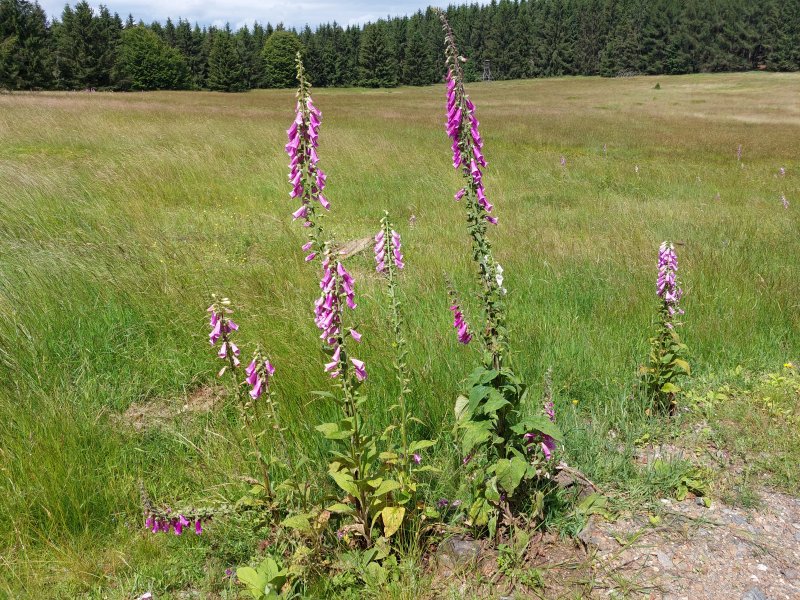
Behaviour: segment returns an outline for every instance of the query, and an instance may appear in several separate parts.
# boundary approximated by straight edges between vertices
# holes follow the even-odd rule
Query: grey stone
[[[438,559],[441,565],[453,569],[463,568],[472,564],[476,561],[480,553],[480,544],[478,541],[467,539],[452,538],[442,543],[438,552]]]
[[[730,520],[734,523],[741,526],[747,526],[748,524],[747,520],[743,517],[739,515],[735,514],[731,514],[730,516]]]
[[[753,588],[745,594],[742,598],[742,600],[769,600],[769,598],[762,593],[758,588]]]
[[[800,571],[793,569],[783,569],[782,574],[787,580],[792,581],[800,581]]]
[[[673,561],[672,561],[671,557],[664,552],[659,550],[654,553],[662,567],[666,569],[670,569],[674,567]]]

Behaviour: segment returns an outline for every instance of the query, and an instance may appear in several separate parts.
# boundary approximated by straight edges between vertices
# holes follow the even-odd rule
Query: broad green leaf
[[[540,432],[550,436],[557,441],[563,441],[563,436],[560,430],[555,423],[552,423],[545,415],[537,415],[525,418],[511,428],[513,432],[519,435],[523,435],[529,432]]]
[[[340,429],[338,424],[334,423],[325,423],[315,427],[315,429],[323,434],[326,439],[333,440],[340,440],[349,438],[351,435],[349,431]]]
[[[491,422],[487,421],[475,422],[470,421],[462,426],[463,431],[462,444],[462,450],[464,455],[468,455],[476,446],[488,440],[491,435],[490,431],[493,427]]]
[[[283,526],[291,529],[294,529],[303,533],[311,533],[313,530],[308,515],[303,514],[287,517],[282,523]]]
[[[339,471],[330,473],[331,476],[340,488],[349,494],[356,497],[359,495],[359,491],[353,480],[353,476],[347,472]]]
[[[414,452],[428,448],[434,446],[437,442],[430,440],[419,440],[412,443],[409,447],[409,452]]]
[[[264,573],[260,573],[251,567],[241,567],[236,570],[237,579],[247,586],[247,590],[255,600],[260,600],[264,595],[264,590],[269,581]]]
[[[494,389],[490,389],[488,396],[488,399],[482,408],[483,414],[490,415],[507,405],[511,404],[500,392]]]
[[[485,496],[487,500],[497,503],[500,502],[501,497],[499,492],[497,488],[497,476],[490,478],[486,483]]]
[[[379,487],[373,492],[374,497],[379,497],[388,493],[401,487],[401,485],[399,482],[391,480],[383,480]]]
[[[349,505],[341,503],[336,503],[326,508],[326,509],[332,513],[341,514],[351,514],[354,512],[354,508]]]
[[[494,471],[498,485],[510,496],[511,496],[519,485],[527,470],[528,463],[519,457],[515,457],[510,460],[506,459],[499,459],[495,465]]]
[[[672,383],[666,383],[661,387],[661,391],[665,393],[678,393],[682,390],[681,389],[680,387]]]
[[[455,413],[456,421],[459,421],[463,418],[471,418],[471,414],[466,414],[465,411],[469,404],[469,399],[465,396],[459,395],[456,400],[455,409]]]
[[[691,373],[690,365],[687,361],[680,359],[675,359],[674,361],[674,365],[681,369],[688,375],[692,374]]]
[[[405,507],[385,507],[381,512],[381,514],[384,526],[384,535],[388,538],[398,531],[398,530],[402,524],[405,514]]]

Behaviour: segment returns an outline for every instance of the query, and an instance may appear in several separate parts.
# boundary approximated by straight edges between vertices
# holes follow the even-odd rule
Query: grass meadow
[[[312,459],[309,476],[324,488],[325,441],[313,430],[334,408],[310,394],[327,386],[312,315],[320,273],[302,260],[303,229],[291,220],[284,133],[293,118],[293,91],[269,90],[237,95],[210,93],[23,93],[0,96],[0,597],[129,598],[151,589],[159,599],[184,597],[189,589],[211,598],[235,598],[223,570],[249,560],[260,540],[237,519],[214,522],[204,536],[154,536],[143,533],[137,483],[141,478],[156,499],[201,504],[235,501],[257,467],[242,454],[235,410],[221,403],[214,411],[163,417],[159,426],[136,430],[119,417],[133,404],[183,403],[214,382],[219,360],[208,346],[206,310],[212,291],[229,296],[238,308],[239,342],[262,342],[277,369],[275,388],[290,444]],[[622,504],[647,502],[665,490],[628,460],[637,439],[670,436],[676,424],[653,421],[634,391],[656,319],[656,250],[663,239],[676,240],[685,290],[683,338],[689,347],[697,397],[721,386],[754,382],[800,356],[800,75],[755,73],[618,79],[570,78],[469,85],[486,143],[486,187],[501,223],[492,232],[496,257],[505,270],[515,367],[537,390],[552,365],[557,416],[566,434],[566,458]],[[323,117],[319,151],[332,206],[325,226],[342,242],[374,234],[385,207],[403,235],[407,267],[401,279],[413,377],[412,411],[427,425],[418,431],[440,442],[424,459],[446,469],[432,484],[435,497],[454,493],[452,407],[461,382],[475,363],[475,348],[459,346],[451,326],[444,272],[461,287],[467,309],[477,309],[462,209],[451,198],[460,185],[444,130],[444,86],[387,90],[320,89],[313,92]],[[396,390],[383,292],[369,251],[348,259],[356,284],[364,345],[358,350],[370,373],[367,410],[384,425]],[[798,474],[787,457],[800,456],[800,441],[779,429],[773,443],[787,445],[776,463],[763,467],[773,485],[797,492]],[[749,410],[728,411],[723,404],[708,411],[746,423],[726,425],[731,440],[748,430],[763,443],[770,427],[746,427]],[[375,597],[424,597],[424,574],[411,568],[401,589],[374,593]],[[566,518],[550,524],[568,534],[577,525]]]

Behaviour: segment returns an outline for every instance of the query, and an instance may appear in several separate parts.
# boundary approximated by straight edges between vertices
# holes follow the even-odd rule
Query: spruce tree
[[[397,64],[383,22],[367,25],[363,31],[358,58],[360,85],[367,87],[393,87],[397,85]]]
[[[275,88],[287,88],[296,86],[296,69],[295,60],[297,52],[302,50],[302,45],[296,34],[285,30],[276,30],[265,42],[262,54],[264,69],[264,82],[266,87]]]
[[[49,50],[49,32],[44,11],[36,4],[23,0],[0,0],[0,88],[17,89],[41,89],[52,85],[52,62]]]
[[[238,47],[229,27],[215,32],[209,56],[207,85],[209,89],[216,91],[233,92],[245,91],[247,87],[243,64]]]
[[[403,67],[403,84],[418,86],[430,84],[436,82],[436,77],[430,55],[426,46],[426,41],[422,34],[421,25],[418,19],[412,19],[409,23],[409,32]]]

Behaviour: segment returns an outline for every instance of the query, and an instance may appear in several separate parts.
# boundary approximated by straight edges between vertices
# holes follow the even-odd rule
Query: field
[[[221,404],[213,411],[168,410],[214,397],[218,360],[208,346],[206,310],[211,292],[227,295],[236,303],[241,341],[262,342],[277,368],[275,388],[290,444],[311,457],[317,485],[324,485],[325,442],[313,429],[333,408],[310,394],[327,386],[312,318],[318,271],[303,262],[301,227],[292,223],[284,144],[293,109],[293,91],[259,91],[241,95],[206,93],[52,93],[0,94],[0,596],[129,598],[152,589],[160,600],[193,589],[206,597],[234,597],[223,571],[248,561],[260,541],[235,519],[214,523],[204,537],[143,535],[138,480],[158,499],[206,504],[236,500],[256,466],[242,453],[235,411]],[[728,393],[731,407],[699,403],[719,440],[775,453],[754,463],[760,482],[797,493],[800,444],[793,429],[753,400],[767,373],[788,373],[800,350],[800,75],[750,74],[612,79],[578,78],[472,84],[487,156],[486,187],[501,223],[491,231],[497,259],[505,268],[515,366],[538,391],[546,369],[552,365],[557,415],[566,433],[565,457],[623,505],[642,504],[670,491],[632,467],[629,455],[640,440],[673,437],[677,425],[647,418],[644,404],[632,394],[656,319],[654,289],[657,248],[663,239],[675,239],[686,293],[683,337],[690,350],[692,399],[728,385],[751,393]],[[444,467],[456,455],[451,431],[453,401],[476,358],[474,348],[457,345],[448,310],[445,271],[466,291],[473,273],[461,209],[451,197],[461,184],[452,169],[444,122],[444,88],[440,86],[389,90],[314,90],[315,102],[324,114],[319,149],[333,207],[325,223],[341,243],[374,234],[386,208],[404,235],[407,268],[401,282],[410,346],[414,411],[440,445],[424,459]],[[369,251],[349,259],[359,295],[364,343],[360,351],[370,370],[367,410],[385,425],[395,386],[382,292]],[[156,411],[140,429],[127,422],[131,405]],[[741,482],[714,483],[718,492],[746,501]],[[453,494],[454,478],[442,477],[433,484],[435,497]],[[782,414],[800,415],[800,397],[786,395]]]

